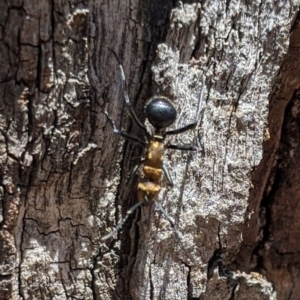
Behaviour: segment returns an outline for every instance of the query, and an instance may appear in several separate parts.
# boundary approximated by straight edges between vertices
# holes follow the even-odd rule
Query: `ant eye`
[[[172,124],[173,124],[176,119],[177,115],[176,109],[175,108],[167,98],[159,97],[155,97],[157,98],[152,98],[149,103],[145,106],[145,111],[148,119],[152,126],[153,126],[157,129],[163,129],[168,127]]]

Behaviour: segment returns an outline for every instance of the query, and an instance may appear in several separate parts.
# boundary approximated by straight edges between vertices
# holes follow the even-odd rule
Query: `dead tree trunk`
[[[186,1],[91,1],[87,2],[10,0],[0,2],[0,94],[1,108],[0,141],[1,182],[0,191],[0,299],[292,299],[296,299],[300,270],[297,254],[299,234],[297,215],[298,144],[299,135],[289,136],[290,131],[296,132],[298,111],[297,99],[299,86],[298,35],[298,1]],[[175,235],[169,221],[150,203],[139,210],[127,221],[116,237],[102,242],[101,238],[115,227],[130,206],[136,203],[136,182],[128,177],[144,152],[141,147],[115,135],[103,112],[108,111],[118,125],[143,139],[143,135],[129,118],[125,109],[119,69],[110,49],[114,50],[120,58],[126,75],[129,96],[140,118],[144,121],[143,106],[152,95],[161,95],[169,98],[177,109],[179,117],[172,128],[183,126],[194,120],[199,94],[204,89],[201,120],[196,130],[172,137],[172,143],[197,143],[198,152],[167,151],[164,161],[170,170],[175,186],[171,190],[162,181],[162,190],[158,201],[173,221],[180,236]],[[282,133],[290,137],[287,142],[281,139]],[[292,42],[287,56],[291,30]],[[289,178],[278,178],[278,172]]]

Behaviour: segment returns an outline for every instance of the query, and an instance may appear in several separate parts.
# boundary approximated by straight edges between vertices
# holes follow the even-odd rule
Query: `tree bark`
[[[298,143],[299,135],[297,130],[299,75],[298,48],[298,21],[299,1],[201,1],[91,1],[87,2],[10,0],[0,2],[0,99],[1,103],[0,144],[1,179],[0,196],[0,299],[262,299],[297,299],[299,274],[298,239]],[[111,231],[137,200],[135,179],[131,181],[130,174],[143,155],[143,148],[114,134],[104,112],[108,112],[119,127],[143,138],[143,133],[128,117],[124,103],[121,76],[111,49],[120,57],[126,77],[128,94],[140,119],[145,122],[143,107],[152,96],[159,95],[169,98],[177,109],[178,117],[172,129],[194,122],[199,95],[204,92],[199,123],[196,130],[169,138],[172,143],[196,143],[198,151],[190,152],[168,150],[163,160],[170,170],[175,187],[169,189],[163,180],[158,202],[174,222],[178,237],[170,224],[153,203],[148,203],[134,213],[115,237],[101,242],[102,237]]]

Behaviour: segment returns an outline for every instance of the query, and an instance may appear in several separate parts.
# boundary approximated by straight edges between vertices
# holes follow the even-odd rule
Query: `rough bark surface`
[[[264,156],[257,171],[254,173],[253,180],[255,186],[250,197],[250,207],[258,213],[250,220],[244,234],[244,241],[237,260],[244,271],[248,271],[256,267],[260,269],[276,287],[278,299],[298,299],[300,294],[299,279],[300,266],[299,247],[300,230],[299,215],[299,171],[300,165],[299,150],[299,110],[300,64],[299,60],[300,54],[300,26],[299,22],[300,16],[299,13],[291,31],[289,49],[280,69],[270,100],[269,119],[269,136],[264,145]]]
[[[0,2],[0,162],[1,166],[0,207],[0,299],[297,299],[299,278],[297,198],[299,154],[298,145],[299,78],[298,47],[298,1],[152,1],[50,1],[10,0]],[[175,235],[170,224],[155,207],[154,203],[144,206],[130,218],[116,238],[102,242],[101,237],[111,231],[132,204],[136,202],[136,183],[129,180],[130,173],[144,152],[142,148],[115,135],[103,111],[107,110],[119,126],[143,137],[136,125],[130,121],[124,107],[121,79],[116,61],[109,49],[113,49],[120,57],[126,76],[129,96],[140,117],[144,121],[142,108],[152,95],[162,95],[171,99],[179,113],[173,129],[194,121],[198,98],[203,88],[202,118],[196,130],[169,139],[175,143],[197,143],[198,151],[194,153],[168,151],[165,160],[176,186],[171,189],[164,184],[158,201],[174,221],[179,237]]]

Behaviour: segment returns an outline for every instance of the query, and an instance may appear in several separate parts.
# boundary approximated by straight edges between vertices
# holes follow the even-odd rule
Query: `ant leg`
[[[129,134],[121,130],[117,129],[117,128],[114,121],[109,115],[107,111],[102,112],[105,114],[111,125],[115,134],[120,135],[125,138],[129,139],[142,145],[145,147],[146,143],[137,137]]]
[[[189,124],[181,128],[169,131],[166,132],[166,135],[170,135],[182,133],[184,132],[195,128],[198,122],[197,120],[196,122]]]
[[[139,168],[143,163],[145,159],[141,159],[140,163],[136,164],[133,169],[130,175],[128,185],[131,185],[134,177],[136,174]]]
[[[141,164],[136,164],[138,165],[135,165],[131,173],[130,178],[130,183],[132,181],[134,176],[135,176],[137,171]]]
[[[120,70],[122,83],[122,87],[124,95],[125,103],[128,109],[131,116],[139,127],[145,132],[148,137],[150,136],[150,135],[147,130],[143,123],[140,121],[136,114],[134,109],[133,108],[126,89],[126,79],[124,71],[118,56],[117,55],[112,49],[110,49],[114,55],[118,63]]]
[[[168,149],[172,149],[186,151],[195,151],[198,149],[195,146],[191,145],[181,145],[169,144],[165,147]]]
[[[167,179],[168,183],[169,186],[172,187],[174,186],[171,176],[167,167],[163,164],[162,167],[162,169]]]
[[[175,225],[173,221],[161,205],[157,202],[155,202],[156,207],[160,210],[162,214],[169,222],[177,237],[178,236],[179,238],[179,235],[175,227]]]
[[[168,131],[164,134],[169,135],[170,135],[182,133],[189,130],[194,129],[197,125],[199,121],[200,117],[201,106],[203,98],[204,90],[205,77],[206,76],[203,76],[202,83],[201,93],[200,93],[198,102],[196,114],[195,121],[192,123],[185,126],[184,127],[169,131]]]
[[[112,232],[108,234],[101,238],[102,242],[103,241],[110,238],[114,235],[122,228],[124,224],[132,213],[146,201],[143,200],[138,202],[134,205],[128,210],[126,211],[126,215],[121,221],[115,228]]]
[[[157,202],[155,202],[156,207],[158,208],[164,217],[168,220],[175,235],[175,236],[179,243],[181,247],[187,256],[192,262],[194,261],[187,252],[183,244],[178,231],[177,230],[173,221],[168,214],[161,205]]]

